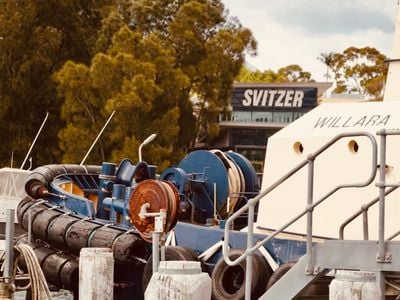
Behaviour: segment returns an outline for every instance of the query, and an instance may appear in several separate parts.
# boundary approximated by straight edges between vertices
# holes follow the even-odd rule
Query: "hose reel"
[[[137,184],[130,197],[129,204],[129,214],[131,222],[136,228],[143,239],[149,242],[152,240],[152,232],[155,231],[155,217],[161,212],[165,212],[165,219],[164,232],[167,232],[173,228],[177,223],[179,211],[179,195],[177,190],[171,182],[148,179]]]
[[[174,168],[168,168],[160,175],[160,179],[172,182],[177,188],[181,198],[181,218],[190,219],[204,224],[208,219],[217,217],[223,219],[230,215],[243,203],[242,200],[251,194],[259,191],[257,175],[254,168],[248,160],[243,156],[234,152],[223,152],[219,150],[197,150],[189,154]],[[187,210],[191,210],[191,214],[185,215]]]

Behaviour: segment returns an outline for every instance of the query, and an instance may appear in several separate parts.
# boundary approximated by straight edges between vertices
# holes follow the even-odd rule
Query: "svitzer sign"
[[[308,108],[315,107],[317,103],[317,88],[298,88],[300,87],[274,88],[248,87],[249,88],[235,87],[233,92],[232,103],[233,108],[257,110],[273,109],[292,108]]]

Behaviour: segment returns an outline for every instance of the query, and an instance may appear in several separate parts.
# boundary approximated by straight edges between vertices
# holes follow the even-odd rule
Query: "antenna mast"
[[[392,53],[392,57],[389,61],[389,66],[383,100],[386,101],[400,101],[400,91],[398,87],[398,84],[400,80],[400,7],[397,1],[397,12],[395,24],[395,31],[393,45]]]
[[[110,122],[113,117],[115,113],[115,110],[114,110],[107,120],[103,127],[92,144],[90,148],[82,160],[80,164],[82,166],[90,153],[100,137],[107,126],[109,122]]]
[[[27,153],[23,162],[20,167],[20,169],[24,169],[23,168],[31,152],[33,147],[37,140],[48,118],[49,114],[49,112],[47,112],[45,117],[34,139],[34,140],[31,145]]]

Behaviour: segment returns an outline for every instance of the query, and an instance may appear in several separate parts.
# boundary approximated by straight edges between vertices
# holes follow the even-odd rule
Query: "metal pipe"
[[[13,247],[14,231],[15,227],[14,220],[15,213],[14,209],[7,209],[6,212],[6,225],[5,248],[5,267],[4,272],[5,282],[11,284],[13,283],[13,277],[12,279],[13,269]]]
[[[218,219],[217,215],[216,198],[217,198],[216,191],[216,183],[214,183],[213,189],[214,187],[213,193],[214,191],[213,196],[213,201],[214,199],[213,203],[214,215],[214,219],[216,220]]]
[[[349,224],[360,215],[363,213],[363,210],[367,210],[373,205],[379,201],[379,196],[378,196],[365,205],[363,205],[361,209],[351,216],[344,222],[342,224],[340,227],[339,232],[339,239],[343,240],[344,238],[344,231],[345,227]],[[393,192],[398,187],[392,187],[385,190],[385,196]]]
[[[166,260],[165,255],[165,246],[163,243],[160,248],[161,257],[161,261],[165,261]]]
[[[252,289],[251,290],[252,268],[252,261],[253,253],[250,251],[246,251],[246,265],[245,286],[245,300],[249,300],[251,299],[251,295]],[[255,205],[251,204],[249,205],[248,218],[248,222],[247,243],[247,249],[251,249],[253,246],[253,233],[254,219],[254,215]]]
[[[47,112],[45,117],[35,137],[33,142],[32,143],[25,157],[23,162],[20,167],[20,169],[24,169],[23,168],[32,150],[34,145],[35,145],[36,141],[40,134],[48,118],[49,114],[48,112]]]
[[[400,235],[400,230],[397,231],[390,236],[385,240],[389,241],[392,240],[399,235]]]
[[[114,110],[109,117],[99,133],[89,149],[86,154],[82,160],[80,164],[82,166],[90,153],[94,147],[98,140],[113,117],[115,113],[115,110]]]
[[[367,208],[362,211],[363,219],[363,239],[365,240],[369,240],[369,236],[368,219],[368,208]]]
[[[381,263],[385,262],[385,244],[384,235],[385,227],[384,229],[385,217],[385,176],[386,154],[386,135],[385,130],[381,130],[380,141],[380,164],[379,185],[378,183],[379,189],[379,225],[378,248],[378,252],[377,261]]]
[[[313,213],[313,197],[314,175],[314,163],[315,157],[309,154],[308,159],[308,172],[307,205],[306,209],[307,213],[307,246],[306,244],[307,261],[306,274],[313,274],[312,249],[312,235]]]
[[[153,274],[156,272],[158,272],[159,260],[159,250],[160,252],[159,246],[160,232],[153,231],[152,236],[152,258]]]
[[[140,161],[142,161],[142,148],[143,146],[148,144],[152,141],[153,141],[156,136],[156,134],[152,134],[144,140],[140,145],[138,151],[139,162]]]

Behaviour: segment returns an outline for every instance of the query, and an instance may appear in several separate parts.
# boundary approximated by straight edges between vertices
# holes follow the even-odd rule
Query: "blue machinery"
[[[37,203],[28,198],[21,202],[17,212],[20,224],[27,231],[31,223],[33,236],[55,248],[64,251],[68,254],[77,255],[82,247],[108,247],[113,249],[116,261],[123,270],[119,274],[126,274],[136,269],[132,285],[137,285],[137,277],[145,279],[146,267],[143,272],[143,262],[147,266],[151,252],[148,242],[152,242],[152,232],[156,232],[156,220],[162,211],[165,217],[164,232],[172,232],[175,244],[191,251],[179,250],[179,259],[202,258],[205,271],[209,272],[217,286],[212,289],[221,300],[224,293],[235,293],[241,290],[236,280],[225,284],[225,269],[221,248],[224,233],[222,228],[226,219],[237,211],[259,192],[258,178],[252,165],[247,159],[238,153],[200,150],[188,154],[176,167],[167,169],[157,177],[155,167],[142,162],[134,165],[127,158],[117,166],[111,163],[104,163],[100,166],[62,165],[47,165],[35,169],[26,181],[25,189],[30,197],[37,199]],[[276,264],[297,259],[305,253],[305,242],[275,239],[262,247]],[[272,271],[265,260],[256,255],[254,263],[259,266],[253,275],[260,277],[259,287],[254,290],[255,296],[260,295]],[[237,249],[246,249],[246,232],[232,231],[230,246]],[[233,229],[240,229],[247,224],[247,213],[236,220]],[[239,278],[244,275],[243,270],[234,268],[228,277]],[[57,262],[62,266],[65,255]],[[263,236],[255,235],[255,239],[262,240]],[[176,259],[176,254],[170,254],[165,255]],[[124,270],[129,265],[130,271]],[[217,269],[223,272],[213,272]],[[44,248],[38,245],[38,249]]]
[[[154,208],[149,209],[153,211],[159,207],[176,207],[176,212],[170,212],[176,219],[180,214],[180,219],[205,224],[224,219],[245,203],[245,198],[252,197],[259,191],[258,180],[255,170],[248,160],[239,153],[201,150],[188,154],[176,167],[166,169],[156,181],[156,168],[143,162],[133,165],[131,161],[127,159],[123,160],[118,167],[114,164],[104,162],[101,167],[68,165],[54,165],[40,167],[34,171],[27,181],[26,188],[28,194],[35,198],[50,197],[54,203],[76,213],[93,218],[99,218],[127,228],[136,223],[138,219],[130,211],[140,210],[144,202],[150,202]]]

